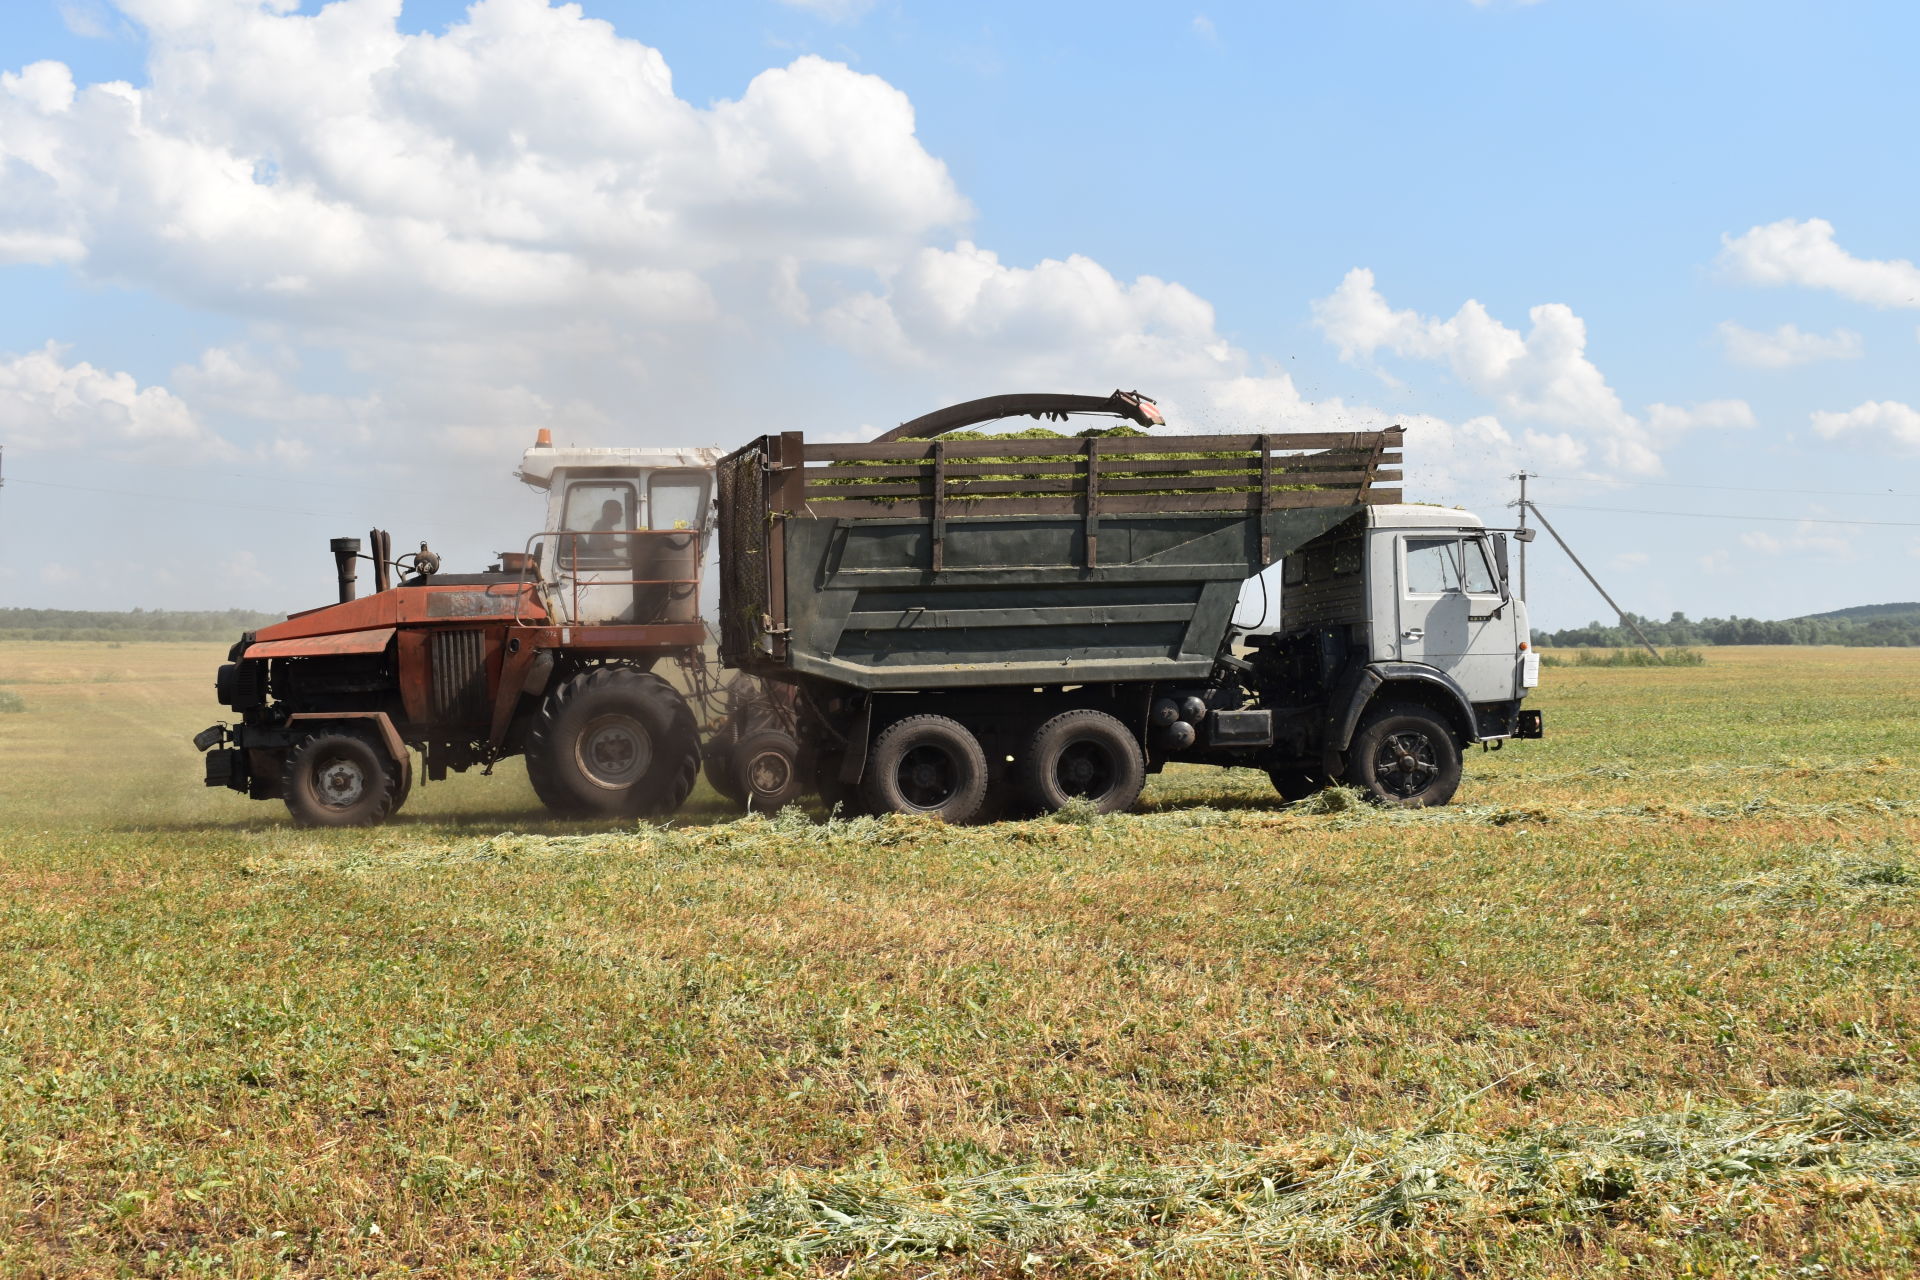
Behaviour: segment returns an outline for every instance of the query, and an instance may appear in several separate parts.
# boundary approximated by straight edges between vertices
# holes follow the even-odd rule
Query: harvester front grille
[[[432,683],[433,709],[438,719],[469,724],[487,719],[484,634],[477,630],[441,630],[434,633],[432,647]]]

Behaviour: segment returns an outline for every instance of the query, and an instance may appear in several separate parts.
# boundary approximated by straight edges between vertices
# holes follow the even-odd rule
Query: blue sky
[[[1335,5],[922,5],[851,0],[692,6],[602,2],[257,4],[241,0],[15,0],[0,46],[0,428],[9,483],[0,497],[0,604],[296,608],[327,597],[326,537],[380,524],[466,564],[523,540],[540,508],[508,475],[537,426],[582,444],[731,443],[782,426],[854,438],[950,400],[1006,389],[1139,387],[1166,400],[1176,427],[1304,429],[1410,423],[1410,496],[1498,512],[1516,468],[1536,470],[1540,502],[1629,608],[1774,617],[1920,594],[1920,179],[1912,137],[1920,12],[1907,5],[1602,0],[1383,0]],[[1557,555],[1535,555],[1534,619],[1557,627],[1606,612]]]

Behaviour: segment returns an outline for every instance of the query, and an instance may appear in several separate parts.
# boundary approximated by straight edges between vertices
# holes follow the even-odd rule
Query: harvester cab
[[[527,572],[540,583],[551,616],[572,625],[690,622],[698,618],[701,563],[710,528],[714,465],[723,451],[713,448],[557,448],[545,428],[525,454],[516,477],[548,496],[544,528],[528,539],[525,550],[503,566]]]

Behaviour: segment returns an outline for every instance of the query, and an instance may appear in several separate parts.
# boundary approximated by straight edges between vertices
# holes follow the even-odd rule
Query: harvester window
[[[563,528],[586,535],[568,541],[568,558],[586,560],[617,560],[626,553],[629,540],[620,533],[636,528],[635,489],[630,482],[577,482],[569,487]]]
[[[654,479],[650,486],[650,527],[655,530],[696,529],[701,527],[705,485],[701,478],[689,476],[662,476]]]

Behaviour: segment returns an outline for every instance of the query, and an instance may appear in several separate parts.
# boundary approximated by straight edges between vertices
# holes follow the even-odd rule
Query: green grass
[[[1713,650],[1703,667],[1553,670],[1539,696],[1550,737],[1471,757],[1458,805],[1412,814],[1322,801],[1283,808],[1261,775],[1183,769],[1155,780],[1143,813],[962,829],[898,820],[734,819],[704,787],[671,827],[613,830],[546,819],[515,766],[423,787],[392,826],[369,832],[297,831],[277,807],[202,788],[188,735],[219,717],[210,685],[224,646],[47,644],[0,650],[0,685],[28,699],[0,733],[0,1275],[1234,1275],[1911,1275],[1920,1264],[1917,1031],[1920,904],[1920,664],[1902,650]]]
[[[1628,668],[1634,667],[1679,666],[1696,667],[1705,665],[1705,654],[1700,650],[1687,647],[1674,647],[1661,651],[1659,658],[1645,649],[1596,650],[1583,648],[1542,654],[1542,665],[1550,667],[1566,666]]]

